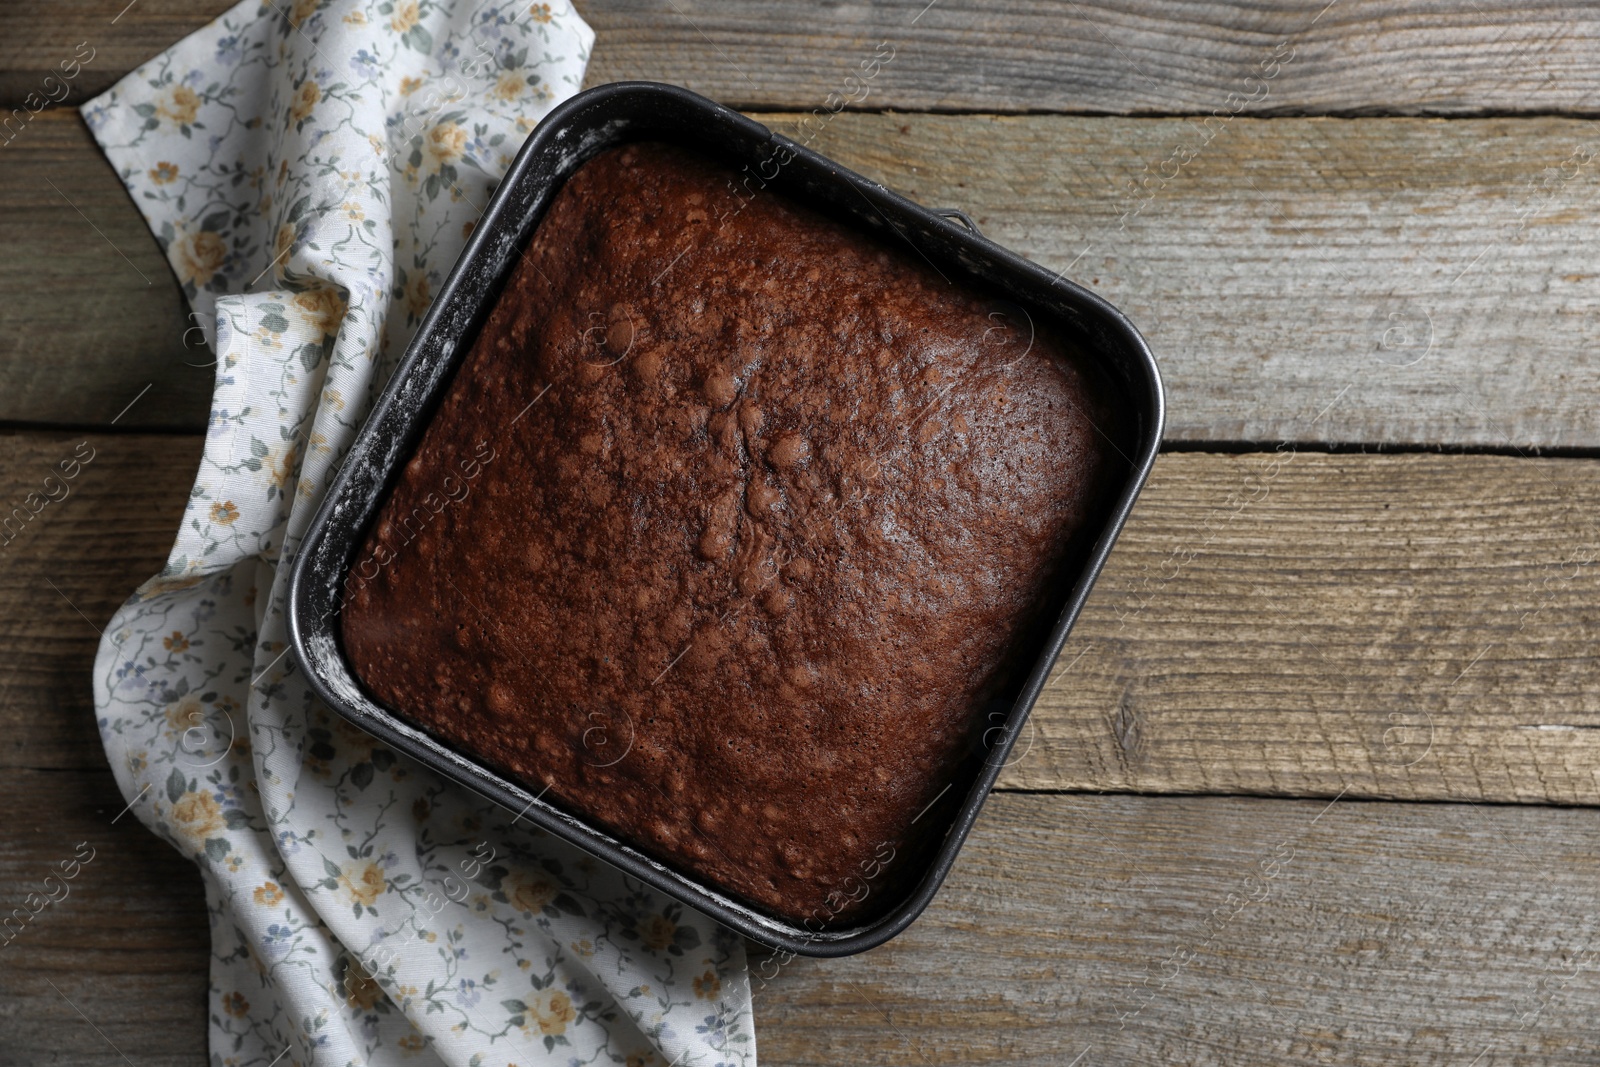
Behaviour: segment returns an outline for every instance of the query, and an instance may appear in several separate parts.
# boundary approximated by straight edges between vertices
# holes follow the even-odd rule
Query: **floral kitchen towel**
[[[322,708],[286,651],[285,580],[301,536],[336,466],[464,243],[497,179],[540,116],[579,88],[593,33],[566,2],[446,0],[248,0],[85,106],[84,117],[159,238],[218,362],[204,458],[167,568],[139,589],[107,627],[94,670],[99,726],[121,788],[141,819],[201,867],[214,932],[209,1008],[212,1067],[326,1064],[578,1065],[755,1064],[743,942],[713,924],[408,762]]]

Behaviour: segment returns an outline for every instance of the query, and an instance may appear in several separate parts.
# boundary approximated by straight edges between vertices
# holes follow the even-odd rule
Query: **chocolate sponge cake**
[[[349,571],[341,623],[347,656],[369,692],[404,718],[670,866],[788,921],[845,924],[889,896],[936,819],[921,819],[977,748],[986,703],[1017,684],[1007,653],[1045,603],[1044,591],[1099,522],[1096,497],[1117,457],[1103,432],[1115,415],[1109,392],[1067,345],[991,300],[949,282],[907,243],[870,238],[773,192],[736,184],[734,172],[685,149],[641,142],[606,151],[578,169],[553,199]]]

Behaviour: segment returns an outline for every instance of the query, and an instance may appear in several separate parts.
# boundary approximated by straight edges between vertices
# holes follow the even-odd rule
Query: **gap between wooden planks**
[[[1385,0],[1281,0],[1272,3],[1147,1],[1137,4],[1016,0],[978,5],[947,0],[903,0],[794,10],[771,0],[710,3],[580,2],[576,6],[598,35],[588,82],[643,78],[677,83],[741,107],[806,108],[821,106],[881,41],[893,45],[895,58],[868,82],[868,104],[903,109],[1133,113],[1210,112],[1238,93],[1248,111],[1300,113],[1550,111],[1595,108],[1589,90],[1600,70],[1594,43],[1600,20],[1588,9],[1561,3],[1457,0],[1420,6]],[[54,90],[43,81],[83,41],[96,49],[94,60],[71,83],[74,101],[90,96],[233,6],[228,0],[53,0],[0,8],[0,101],[8,108],[23,103],[29,93]],[[1272,78],[1260,82],[1263,60],[1275,54],[1293,56]]]
[[[765,1063],[859,1063],[867,1049],[884,1062],[1070,1062],[1144,1062],[1311,1063],[1348,1055],[1423,1063],[1582,1061],[1588,1039],[1579,1005],[1592,1002],[1592,844],[1581,812],[1368,807],[1372,829],[1339,829],[1343,847],[1309,863],[1269,906],[1255,905],[1209,940],[1221,881],[1275,849],[1321,809],[1317,803],[1004,796],[995,799],[948,891],[905,940],[857,961],[795,965],[757,1005]],[[898,57],[903,81],[874,85],[875,102],[898,107],[1183,111],[1215,108],[1273,43],[1322,3],[1270,7],[1152,4],[1128,13],[1086,4],[1082,20],[1042,6],[932,9]],[[192,1063],[203,1054],[203,940],[198,897],[170,895],[189,868],[148,837],[149,863],[121,852],[74,901],[115,922],[89,947],[81,914],[64,914],[0,974],[15,1011],[0,1014],[0,1041],[22,1061],[121,1062],[41,979],[50,976],[142,1063]],[[1588,18],[1553,6],[1461,5],[1409,10],[1345,0],[1325,37],[1309,36],[1267,107],[1458,111],[1587,107],[1594,55]],[[143,295],[121,287],[64,227],[41,230],[7,285],[25,313],[4,323],[12,334],[56,348],[55,385],[6,388],[0,419],[102,423],[152,377],[174,398],[145,426],[201,426],[211,378],[177,367],[184,307],[131,206],[106,192],[100,202],[114,216],[121,204],[131,258],[159,269]],[[1591,298],[1563,289],[1560,270],[1538,273],[1538,257],[1582,244],[1587,184],[1559,184],[1552,213],[1537,182],[1563,162],[1562,145],[1539,140],[1510,160],[1513,217],[1531,204],[1565,228],[1461,314],[1503,312],[1510,336],[1478,354],[1503,364],[1472,397],[1484,412],[1439,411],[1446,374],[1331,440],[1595,447],[1588,412],[1557,408],[1588,391],[1578,353]],[[779,35],[768,4],[688,10],[700,27],[677,25],[664,8],[582,6],[602,35],[591,77],[664,76],[745,106],[802,107],[819,103],[879,35],[914,16],[914,2],[815,12],[804,35]],[[126,4],[66,1],[48,6],[9,4],[0,40],[0,99],[19,100],[87,26]],[[157,563],[177,511],[112,548],[118,529],[74,527],[113,556],[63,555],[97,620]],[[79,84],[98,88],[229,5],[144,1],[122,20],[136,31]],[[81,720],[77,749],[95,752],[85,699],[71,695],[92,645],[61,643],[55,618],[42,639],[9,631],[6,646],[45,653],[56,695],[30,708]],[[55,827],[91,789],[75,775],[11,772],[5,808],[32,825]],[[1327,278],[1294,276],[1303,286],[1268,302],[1247,293],[1228,310],[1248,344],[1303,300],[1326,299]],[[1328,217],[1343,270],[1370,285],[1359,257],[1373,235],[1347,229],[1366,201],[1333,182]],[[1123,1030],[1106,1014],[1175,952],[1206,948]],[[8,892],[55,853],[28,847],[0,858]],[[1171,282],[1197,299],[1172,308],[1207,324],[1203,301],[1235,298],[1182,274]],[[1250,425],[1251,406],[1237,431],[1207,430],[1192,440],[1319,438]],[[4,751],[48,749],[49,718],[32,718]],[[1378,749],[1408,761],[1414,726],[1402,720]],[[1123,717],[1117,750],[1139,754],[1145,718]],[[1374,304],[1369,321],[1406,324],[1415,307]],[[1195,352],[1216,358],[1238,338],[1200,332]],[[178,471],[118,471],[186,487],[193,457]],[[1496,406],[1498,389],[1546,372],[1511,406]],[[1332,383],[1308,365],[1291,384],[1310,395]],[[1249,236],[1269,252],[1294,245],[1271,231]],[[1337,360],[1345,351],[1314,330],[1315,352]],[[1184,251],[1182,229],[1150,238]],[[1159,161],[1180,141],[1166,141],[1136,164]],[[1223,379],[1223,389],[1257,388],[1249,375]],[[93,174],[79,155],[59,175]],[[1353,767],[1371,742],[1344,745]],[[1171,589],[1181,579],[1129,578]]]
[[[1333,442],[1415,447],[1466,445],[1513,449],[1600,446],[1600,414],[1586,398],[1600,383],[1590,352],[1600,300],[1600,275],[1586,253],[1600,178],[1600,125],[1574,120],[1235,120],[1206,127],[1190,120],[1073,119],[1049,116],[872,115],[837,119],[823,127],[812,146],[926,205],[964,207],[993,240],[1100,293],[1130,315],[1157,355],[1168,392],[1170,441]],[[797,131],[793,115],[764,116],[778,132]]]
[[[884,1064],[1116,1065],[1133,1064],[1254,1065],[1376,1063],[1462,1067],[1477,1063],[1580,1064],[1593,1057],[1592,1007],[1600,989],[1593,958],[1600,896],[1600,822],[1584,810],[1213,798],[1152,798],[998,794],[990,799],[945,888],[919,923],[880,950],[839,961],[795,961],[755,998],[759,1050],[765,1065]]]
[[[1600,686],[1592,654],[1600,633],[1600,461],[1427,454],[1383,456],[1279,453],[1163,455],[1000,782],[1008,789],[1254,794],[1570,804],[1600,804]],[[6,436],[0,491],[8,509],[84,439],[96,451],[67,500],[49,506],[6,550],[0,577],[0,639],[10,652],[0,686],[6,768],[86,768],[101,765],[85,683],[99,629],[135,586],[158,568],[177,525],[201,442],[190,436],[23,434]]]
[[[1298,1065],[1352,1062],[1458,1067],[1473,1063],[1592,1063],[1592,1005],[1600,990],[1593,949],[1600,926],[1600,824],[1584,809],[1209,798],[1002,794],[992,797],[943,889],[919,923],[880,950],[844,960],[753,961],[755,1018],[762,1063],[768,1066],[935,1063],[1037,1065],[1148,1063]],[[0,956],[0,1037],[10,1062],[124,1067],[117,1049],[139,1066],[199,1063],[204,1056],[207,940],[202,899],[191,865],[126,817],[112,825],[121,797],[104,772],[14,771],[0,777],[0,802],[21,829],[0,852],[0,901],[10,906],[85,839],[98,849],[65,901],[45,909]]]
[[[992,238],[1108,297],[1129,313],[1159,357],[1169,396],[1168,440],[1179,442],[1318,442],[1517,449],[1600,449],[1600,364],[1590,357],[1600,298],[1590,219],[1600,185],[1600,125],[1575,120],[1236,119],[1208,133],[1192,121],[1044,116],[841,115],[825,127],[813,146],[924,203],[966,208]],[[126,194],[73,115],[43,115],[9,148],[0,172],[0,239],[14,253],[0,262],[0,286],[13,295],[0,306],[0,421],[102,425],[147,383],[157,383],[121,426],[199,429],[204,423],[215,371],[162,256]],[[1173,177],[1130,198],[1125,184],[1181,146],[1202,150]],[[793,129],[794,115],[762,115],[777,130]]]
[[[206,1019],[210,934],[201,881],[195,867],[123,809],[126,804],[102,758],[99,769],[60,771],[9,770],[0,777],[0,804],[8,820],[0,855],[0,914],[12,918],[13,939],[0,952],[0,1062],[18,1067],[65,1063],[97,1067],[186,1067],[206,1063]],[[17,931],[14,913],[32,892],[65,898],[44,907]],[[94,851],[70,881],[60,881],[58,864],[87,854],[81,843]],[[50,874],[59,875],[51,886],[41,885]],[[256,990],[238,990],[251,1001]],[[77,681],[87,687],[86,667]]]

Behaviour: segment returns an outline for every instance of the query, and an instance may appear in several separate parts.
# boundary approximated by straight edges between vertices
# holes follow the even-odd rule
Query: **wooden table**
[[[922,921],[890,946],[841,962],[795,962],[756,1001],[763,1064],[1556,1064],[1596,1062],[1600,909],[1600,567],[1599,247],[1594,219],[1600,157],[1600,13],[1533,0],[1271,0],[1267,2],[886,0],[802,10],[764,0],[579,5],[599,33],[589,81],[645,77],[684,84],[785,127],[823,102],[882,40],[895,48],[863,106],[826,124],[821,150],[929,205],[964,207],[992,237],[1100,291],[1133,315],[1160,358],[1171,401],[1169,444],[1036,713],[1027,755],[1008,769],[946,888]],[[23,1064],[203,1063],[208,936],[198,877],[122,809],[96,737],[87,681],[99,625],[165,555],[199,454],[212,378],[159,249],[72,110],[46,110],[0,151],[0,499],[8,510],[81,440],[98,450],[73,491],[4,549],[0,570],[0,903],[8,910],[81,840],[99,851],[72,891],[0,956],[0,1062]],[[0,105],[17,106],[81,40],[97,49],[74,92],[89,95],[227,7],[216,0],[53,0],[0,7]]]

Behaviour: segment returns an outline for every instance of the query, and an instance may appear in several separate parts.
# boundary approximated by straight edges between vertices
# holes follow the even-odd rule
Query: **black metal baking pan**
[[[288,610],[292,648],[315,691],[344,717],[394,748],[759,943],[784,952],[823,957],[845,956],[877,946],[905,929],[931,901],[980,811],[1155,460],[1163,425],[1164,401],[1158,370],[1148,347],[1127,319],[1103,299],[981,237],[966,216],[924,208],[737,113],[679,87],[633,81],[592,88],[558,107],[538,126],[515,160],[350,451],[302,542],[292,575]],[[341,586],[368,527],[432,417],[433,412],[551,199],[568,175],[604,149],[636,139],[678,143],[749,172],[770,188],[896,244],[911,246],[944,274],[995,295],[1070,337],[1122,394],[1125,426],[1118,446],[1126,471],[1105,504],[1103,523],[1086,544],[1081,567],[1052,592],[1048,611],[1022,644],[1026,674],[1009,706],[973,710],[988,718],[981,745],[938,809],[945,828],[928,865],[898,900],[884,900],[874,917],[843,929],[776,918],[653,858],[410,725],[365,694],[344,656],[338,634]]]

